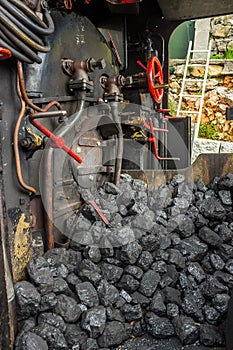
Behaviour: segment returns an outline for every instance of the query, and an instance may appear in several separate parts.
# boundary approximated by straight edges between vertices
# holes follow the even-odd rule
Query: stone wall
[[[212,41],[212,55],[218,56],[224,58],[233,58],[233,54],[232,56],[233,50],[233,15],[228,15],[224,16],[221,16],[212,18],[210,24],[210,38]]]
[[[204,103],[201,122],[211,126],[212,129],[216,131],[212,133],[213,138],[225,141],[229,141],[233,142],[233,120],[226,120],[226,107],[233,107],[233,60],[219,60],[210,60],[210,64],[208,72],[208,76],[205,93]],[[170,71],[171,69],[169,88],[169,105],[172,114],[176,115],[185,64],[185,60],[170,60]],[[202,82],[198,81],[204,77],[204,67],[193,67],[188,70],[188,77],[195,80],[186,84],[188,94],[196,94],[197,97],[183,99],[183,104],[182,109],[193,110],[198,110],[200,99],[200,94],[202,90]],[[192,118],[192,124],[197,120],[197,115]],[[202,61],[199,60],[191,63],[199,63]]]

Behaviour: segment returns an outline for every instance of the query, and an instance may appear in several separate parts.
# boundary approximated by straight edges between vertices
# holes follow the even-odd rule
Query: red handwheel
[[[162,85],[164,84],[163,73],[161,64],[159,60],[156,56],[151,56],[149,60],[148,59],[147,69],[147,73],[148,85],[151,97],[156,103],[160,103],[162,102],[163,94],[163,88],[158,88],[158,85]]]
[[[11,51],[8,49],[0,46],[0,60],[4,60],[10,58],[12,55]]]

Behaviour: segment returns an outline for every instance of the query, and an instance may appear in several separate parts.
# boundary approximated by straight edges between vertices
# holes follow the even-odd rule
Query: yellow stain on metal
[[[18,221],[15,231],[14,239],[13,254],[12,260],[13,274],[13,278],[14,282],[21,280],[25,277],[25,269],[28,263],[32,257],[32,240],[30,227],[30,223],[27,222],[25,213],[22,213]]]

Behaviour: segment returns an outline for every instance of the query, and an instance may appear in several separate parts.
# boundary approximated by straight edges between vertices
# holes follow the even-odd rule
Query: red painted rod
[[[65,143],[63,137],[58,137],[56,136],[49,130],[39,122],[36,118],[57,117],[64,117],[66,113],[64,112],[66,111],[51,111],[53,112],[49,112],[35,113],[30,115],[29,118],[30,123],[34,126],[39,130],[53,142],[51,146],[55,148],[58,148],[62,149],[74,159],[79,163],[82,163],[83,160],[68,147]]]

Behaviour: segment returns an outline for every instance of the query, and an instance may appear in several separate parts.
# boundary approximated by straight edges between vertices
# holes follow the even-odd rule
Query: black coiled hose
[[[9,49],[16,58],[27,63],[32,63],[34,62],[41,63],[42,61],[38,54],[40,52],[47,52],[50,50],[50,46],[45,42],[45,36],[46,36],[54,32],[54,23],[46,7],[43,11],[46,23],[39,18],[35,13],[20,0],[0,0],[0,45]]]

